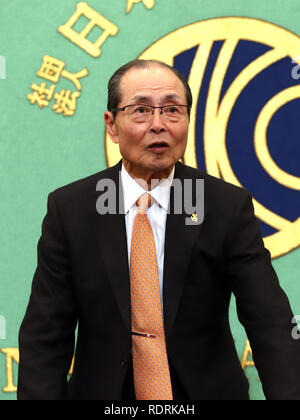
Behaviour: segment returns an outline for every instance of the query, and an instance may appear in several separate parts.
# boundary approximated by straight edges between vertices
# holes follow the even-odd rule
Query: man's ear
[[[106,127],[106,129],[112,141],[117,144],[118,142],[119,144],[119,138],[118,131],[116,126],[114,117],[113,113],[109,111],[105,111],[104,115],[104,119]]]

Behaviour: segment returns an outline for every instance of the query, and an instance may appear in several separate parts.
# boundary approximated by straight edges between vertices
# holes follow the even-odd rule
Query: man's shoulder
[[[56,189],[51,193],[59,200],[76,200],[80,199],[81,201],[89,199],[90,197],[94,197],[97,190],[97,185],[100,180],[107,179],[111,179],[117,181],[121,167],[120,163],[112,167],[107,168],[98,172],[72,182]]]
[[[230,183],[197,169],[180,164],[178,168],[177,175],[179,178],[186,179],[200,179],[204,180],[204,199],[205,215],[210,214],[211,217],[216,218],[216,217],[220,220],[228,220],[240,205],[247,205],[249,209],[252,201],[252,196],[251,192],[244,188]]]
[[[79,191],[81,192],[84,190],[92,188],[95,190],[97,183],[102,179],[114,179],[118,178],[119,170],[121,170],[121,166],[119,164],[102,170],[86,177],[79,179],[68,184],[62,186],[53,191],[56,194],[62,194],[75,193]]]
[[[211,175],[199,169],[188,166],[181,163],[177,163],[176,168],[175,176],[184,179],[204,179],[204,187],[207,194],[213,195],[217,197],[220,196],[222,197],[227,194],[237,196],[243,195],[247,195],[251,194],[248,190],[242,187],[233,184],[224,180]]]

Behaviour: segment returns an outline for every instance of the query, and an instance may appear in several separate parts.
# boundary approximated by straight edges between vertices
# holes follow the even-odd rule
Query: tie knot
[[[145,193],[137,200],[136,204],[138,208],[138,214],[146,214],[148,209],[152,204],[152,197],[149,193]]]

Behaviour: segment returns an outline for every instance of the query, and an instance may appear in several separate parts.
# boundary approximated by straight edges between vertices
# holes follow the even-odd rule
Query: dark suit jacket
[[[171,212],[167,218],[166,229],[163,296],[165,329],[168,358],[190,400],[235,400],[248,398],[248,383],[240,364],[229,325],[228,312],[232,291],[236,297],[239,319],[244,326],[252,347],[255,362],[267,399],[300,399],[300,342],[291,338],[293,316],[286,296],[280,286],[271,264],[269,252],[264,248],[258,222],[255,217],[250,193],[195,169],[176,163],[175,179],[205,179],[205,218],[201,225],[185,225],[186,214],[172,214],[173,193],[171,193]],[[110,178],[119,185],[120,164],[59,189],[49,195],[47,214],[43,222],[42,233],[38,246],[38,263],[29,304],[19,335],[20,356],[18,399],[120,399],[131,353],[130,283],[125,223],[124,215],[99,215],[96,211],[96,202],[100,194],[95,188],[99,179]],[[74,372],[69,384],[66,380],[73,354],[77,321],[78,328]]]

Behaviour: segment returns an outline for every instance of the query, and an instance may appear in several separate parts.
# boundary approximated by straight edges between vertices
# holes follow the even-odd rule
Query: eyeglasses
[[[156,106],[140,104],[136,104],[132,105],[128,105],[121,108],[115,108],[110,111],[115,112],[121,111],[126,113],[129,119],[134,122],[141,123],[150,121],[154,113],[155,109],[160,109],[160,115],[170,122],[176,122],[180,121],[184,119],[189,115],[190,107],[186,105],[174,105]]]

